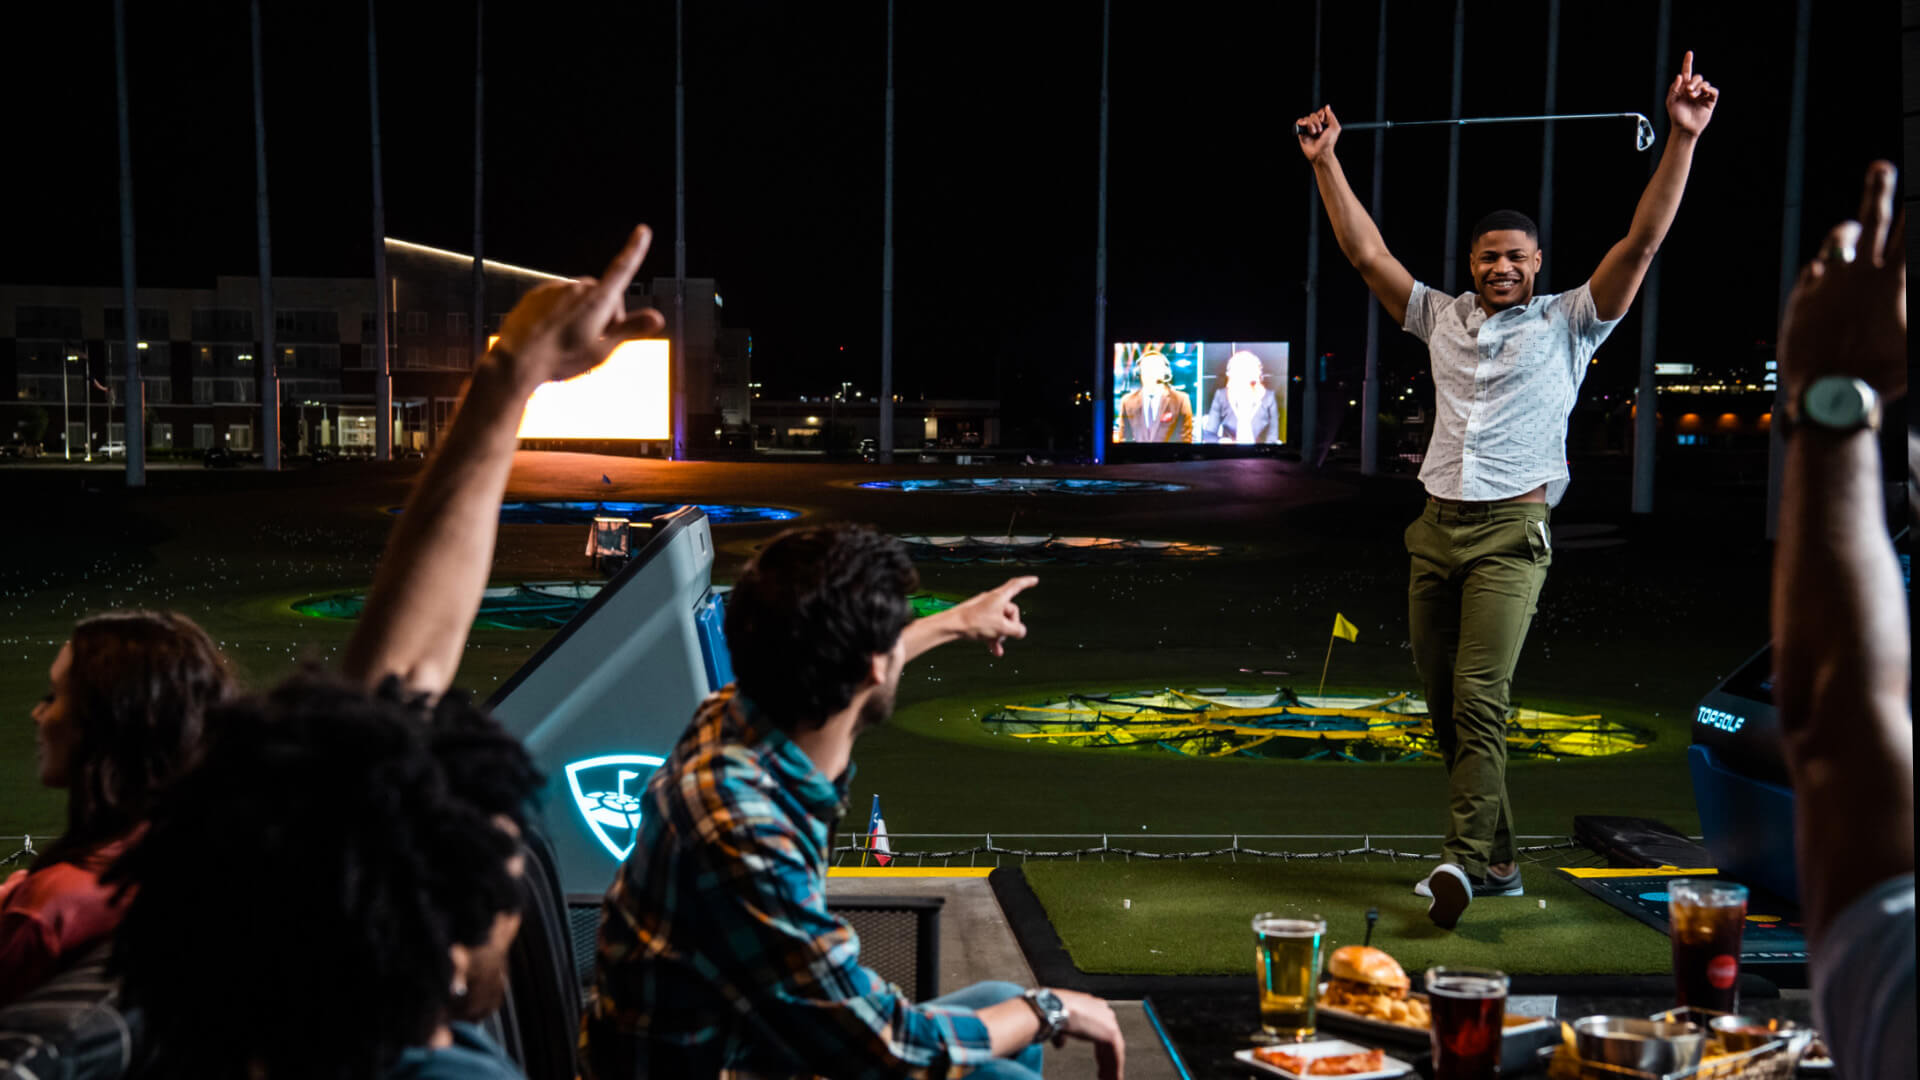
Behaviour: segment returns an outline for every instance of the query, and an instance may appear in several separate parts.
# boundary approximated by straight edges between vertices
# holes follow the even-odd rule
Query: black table
[[[1165,1037],[1192,1080],[1245,1080],[1248,1076],[1271,1077],[1233,1059],[1236,1052],[1262,1044],[1254,1039],[1259,1030],[1257,997],[1251,986],[1244,992],[1157,993],[1146,999]],[[1670,997],[1579,995],[1555,995],[1550,1016],[1567,1020],[1592,1015],[1648,1017],[1674,1007]],[[1741,1010],[1744,1015],[1787,1019],[1806,1026],[1812,1023],[1810,999],[1772,997],[1742,999]],[[1389,1056],[1411,1063],[1422,1077],[1430,1074],[1429,1054],[1407,1044],[1385,1042],[1321,1025],[1321,1037],[1343,1039],[1367,1047],[1381,1046]],[[1514,1011],[1548,1015],[1525,1006],[1545,1003],[1538,995],[1516,995]]]

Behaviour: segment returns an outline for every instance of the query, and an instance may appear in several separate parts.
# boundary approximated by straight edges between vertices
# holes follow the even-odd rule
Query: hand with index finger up
[[[601,277],[546,283],[525,294],[505,319],[494,353],[508,365],[515,381],[529,389],[543,382],[571,378],[597,367],[621,343],[658,334],[665,324],[662,315],[650,307],[630,315],[625,311],[624,294],[645,257],[651,242],[651,231],[644,225],[636,227]]]

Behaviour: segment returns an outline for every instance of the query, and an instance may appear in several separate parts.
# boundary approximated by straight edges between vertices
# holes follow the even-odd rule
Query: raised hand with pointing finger
[[[1720,93],[1705,78],[1693,72],[1693,53],[1690,49],[1684,54],[1681,71],[1669,86],[1666,103],[1674,129],[1697,137],[1709,123]]]

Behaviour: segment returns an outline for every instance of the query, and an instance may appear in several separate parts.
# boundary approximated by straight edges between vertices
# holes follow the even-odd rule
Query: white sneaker
[[[1429,918],[1441,928],[1450,930],[1456,927],[1461,916],[1471,903],[1473,894],[1472,883],[1461,867],[1451,863],[1441,863],[1425,880],[1431,899],[1428,911]]]
[[[1432,875],[1431,873],[1415,883],[1412,890],[1415,895],[1424,898],[1431,898],[1432,894],[1429,882],[1430,882]]]

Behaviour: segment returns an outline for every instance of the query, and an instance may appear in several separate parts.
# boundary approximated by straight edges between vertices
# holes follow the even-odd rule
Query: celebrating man
[[[1593,352],[1625,314],[1670,225],[1683,194],[1697,140],[1711,118],[1719,93],[1693,69],[1690,51],[1666,95],[1672,131],[1658,168],[1638,203],[1628,234],[1611,248],[1587,283],[1563,294],[1535,296],[1532,285],[1543,261],[1533,221],[1513,210],[1496,211],[1480,221],[1470,235],[1473,292],[1447,297],[1418,282],[1393,255],[1346,180],[1333,150],[1341,128],[1329,106],[1298,120],[1298,143],[1312,166],[1340,248],[1393,319],[1429,346],[1436,397],[1436,426],[1419,476],[1429,494],[1425,512],[1405,532],[1411,563],[1409,606],[1412,645],[1450,781],[1450,819],[1441,863],[1415,890],[1429,897],[1432,921],[1451,930],[1475,896],[1515,896],[1524,893],[1514,858],[1512,815],[1505,785],[1507,707],[1510,681],[1552,556],[1548,516],[1568,485],[1564,439],[1569,415]]]

